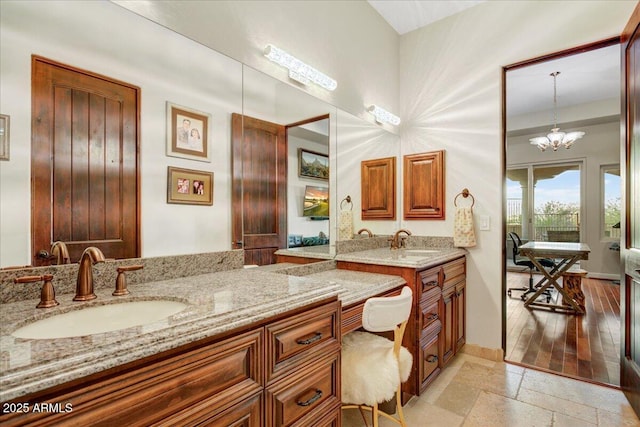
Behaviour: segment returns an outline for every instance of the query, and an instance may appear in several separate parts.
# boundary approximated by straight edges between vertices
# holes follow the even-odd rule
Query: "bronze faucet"
[[[70,264],[70,258],[69,253],[67,247],[65,243],[61,241],[57,241],[52,244],[51,249],[51,256],[56,258],[56,265],[66,264]]]
[[[363,232],[368,234],[368,237],[373,237],[373,233],[368,229],[367,228],[363,228],[357,231],[358,236],[359,235],[363,233]]]
[[[393,237],[388,240],[391,242],[390,248],[393,249],[391,250],[398,249],[401,247],[404,247],[406,238],[401,238],[399,237],[400,233],[405,233],[409,237],[412,233],[408,230],[404,229],[400,229],[395,233]]]
[[[94,292],[92,266],[93,264],[106,261],[103,254],[97,247],[87,247],[80,258],[76,288],[76,294],[72,301],[88,301],[96,298]]]

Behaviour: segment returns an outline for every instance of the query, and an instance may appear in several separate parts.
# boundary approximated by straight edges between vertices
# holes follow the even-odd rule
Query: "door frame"
[[[507,237],[506,216],[506,203],[507,199],[506,182],[507,160],[507,93],[506,89],[507,77],[507,72],[516,69],[539,63],[610,46],[620,44],[621,40],[620,35],[606,39],[545,55],[522,61],[502,67],[501,80],[501,93],[502,127],[501,125],[502,149],[501,157],[502,165],[502,217],[501,230],[502,296],[502,341],[503,359],[506,354],[507,344],[507,262],[506,241]]]

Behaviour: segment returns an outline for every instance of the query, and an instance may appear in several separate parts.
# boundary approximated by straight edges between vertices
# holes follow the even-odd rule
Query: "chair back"
[[[362,320],[363,327],[368,331],[375,332],[379,332],[394,331],[398,325],[400,325],[408,320],[412,305],[412,289],[406,285],[402,290],[400,295],[391,297],[373,297],[368,299],[365,303],[363,311]]]
[[[518,234],[514,232],[509,232],[508,234],[513,243],[512,254],[514,263],[515,263],[517,259],[517,255],[519,254],[519,248],[522,244],[522,242]]]

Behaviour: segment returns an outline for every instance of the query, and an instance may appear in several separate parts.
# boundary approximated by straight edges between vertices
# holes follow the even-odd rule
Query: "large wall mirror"
[[[337,236],[337,212],[342,198],[349,194],[354,202],[354,230],[364,226],[377,234],[390,234],[399,226],[397,221],[361,222],[359,214],[359,164],[361,160],[400,155],[399,137],[379,126],[356,117],[310,95],[293,84],[285,83],[255,70],[208,47],[206,41],[185,37],[168,22],[155,22],[110,2],[90,2],[64,12],[47,3],[37,8],[28,2],[15,2],[3,8],[2,24],[4,44],[1,79],[3,94],[12,98],[11,111],[2,111],[11,116],[11,160],[0,162],[0,267],[32,264],[35,249],[31,247],[30,200],[31,112],[30,85],[32,53],[84,70],[108,76],[139,87],[141,92],[139,128],[140,254],[145,257],[163,256],[227,250],[232,248],[232,115],[237,114],[283,125],[288,131],[287,174],[286,247],[289,235],[329,238],[327,250],[333,253]],[[211,154],[209,162],[167,155],[167,106],[168,102],[210,115],[209,136]],[[175,167],[213,173],[213,205],[167,204],[168,167]],[[327,188],[329,192],[329,219],[313,220],[304,214],[304,194],[307,187]],[[300,173],[301,152],[310,153],[322,161],[328,159],[329,178]],[[92,49],[90,55],[75,42],[80,39]],[[115,28],[106,29],[101,22],[110,22]]]
[[[513,289],[506,297],[506,360],[597,382],[619,385],[619,311],[616,303],[610,303],[618,298],[621,183],[620,174],[620,47],[615,39],[596,44],[589,48],[571,51],[507,68],[506,73],[506,222],[506,287]],[[518,241],[508,236],[514,232],[523,241],[585,242],[590,248],[589,260],[580,261],[580,268],[589,272],[581,284],[587,300],[587,314],[583,316],[569,316],[544,310],[527,310],[521,296],[543,276],[533,270],[533,282],[529,281],[529,268],[517,250]],[[556,127],[563,132],[585,132],[568,148],[561,146],[555,151],[551,146],[542,151],[531,139],[548,135]],[[530,337],[543,337],[540,342]],[[555,291],[550,298],[558,298]]]

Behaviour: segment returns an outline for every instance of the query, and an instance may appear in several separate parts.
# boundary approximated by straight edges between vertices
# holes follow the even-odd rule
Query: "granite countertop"
[[[311,258],[324,259],[333,259],[334,257],[330,252],[329,245],[319,245],[317,246],[309,246],[297,247],[285,249],[280,249],[275,252],[276,255],[285,255],[290,256]]]
[[[459,248],[422,248],[414,247],[412,248],[392,250],[388,248],[381,248],[341,254],[336,255],[335,260],[340,261],[393,266],[406,267],[417,269],[422,269],[443,263],[467,254],[466,250]]]
[[[276,269],[250,268],[137,284],[129,287],[130,295],[113,298],[111,289],[96,290],[97,299],[89,302],[72,302],[73,294],[56,295],[60,305],[49,309],[35,309],[38,300],[26,300],[0,305],[0,401],[6,401],[133,361],[192,342],[245,326],[306,305],[337,295],[344,307],[405,284],[404,280],[398,276],[330,269],[301,276],[283,274]],[[123,302],[145,301],[157,299],[178,301],[187,304],[186,309],[160,321],[116,331],[77,337],[35,340],[16,338],[11,335],[16,329],[36,320],[82,307]]]
[[[255,269],[241,269],[134,285],[129,287],[131,294],[121,297],[112,297],[112,289],[96,290],[97,299],[89,302],[72,302],[73,294],[56,295],[59,306],[48,309],[35,309],[38,300],[27,300],[0,305],[0,401],[4,402],[37,391],[79,378],[250,324],[337,295],[340,287],[325,280],[281,274]],[[187,309],[154,323],[88,336],[39,340],[16,338],[11,335],[16,329],[36,320],[76,309],[81,306],[100,305],[119,302],[129,302],[154,299],[171,300],[187,303]]]
[[[340,287],[339,294],[339,298],[343,307],[362,302],[368,298],[405,285],[406,281],[400,276],[344,270],[332,270],[311,274],[306,277],[316,280],[325,281],[331,284],[336,284]]]

